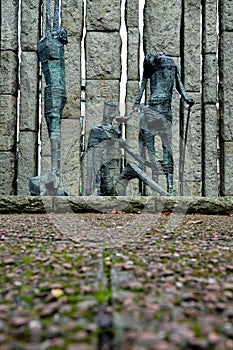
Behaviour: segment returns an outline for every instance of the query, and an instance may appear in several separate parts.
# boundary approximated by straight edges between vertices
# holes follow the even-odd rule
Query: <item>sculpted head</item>
[[[107,100],[109,101],[105,101],[104,105],[103,120],[104,123],[112,123],[114,119],[115,117],[116,119],[118,106],[117,102],[116,102],[112,100]]]

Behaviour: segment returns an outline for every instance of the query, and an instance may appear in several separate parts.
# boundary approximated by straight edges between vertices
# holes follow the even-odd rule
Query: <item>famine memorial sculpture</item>
[[[60,122],[63,109],[66,102],[65,64],[64,51],[64,45],[68,43],[67,30],[63,28],[59,25],[59,0],[54,0],[54,11],[53,26],[51,26],[51,4],[50,0],[46,0],[46,35],[38,42],[38,52],[46,84],[44,92],[44,112],[51,144],[51,171],[41,176],[30,179],[29,183],[31,194],[38,195],[42,194],[65,195],[69,194],[65,190],[60,187]]]
[[[154,145],[154,139],[157,134],[161,138],[163,151],[163,167],[167,180],[167,192],[172,193],[173,191],[173,170],[174,166],[173,162],[172,143],[172,112],[171,107],[174,82],[178,92],[191,107],[194,103],[194,100],[188,97],[181,80],[177,66],[175,64],[173,59],[164,55],[158,55],[153,53],[149,53],[145,56],[144,63],[144,70],[141,84],[139,92],[135,102],[135,107],[139,106],[144,91],[148,80],[150,81],[150,95],[147,106],[142,107],[139,136],[139,142],[141,153],[144,146],[147,148],[150,161],[155,164],[157,160]],[[157,171],[152,171],[152,177],[155,182],[157,182],[158,176]]]

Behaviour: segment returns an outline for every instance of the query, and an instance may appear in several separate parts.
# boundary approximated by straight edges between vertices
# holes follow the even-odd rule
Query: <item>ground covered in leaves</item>
[[[220,216],[153,214],[132,214],[116,213],[109,214],[57,214],[35,215],[0,215],[0,350],[24,350],[93,350],[159,350],[194,349],[229,350],[233,348],[233,216]]]

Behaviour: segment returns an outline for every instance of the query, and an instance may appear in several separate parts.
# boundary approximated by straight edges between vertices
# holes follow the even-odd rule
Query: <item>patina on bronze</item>
[[[87,151],[87,183],[86,194],[89,195],[94,195],[93,194],[102,196],[117,195],[116,183],[120,176],[120,156],[119,143],[120,131],[112,124],[118,113],[118,105],[115,101],[105,101],[104,105],[103,118],[101,124],[93,127],[89,131]]]
[[[54,11],[53,26],[51,22],[51,0],[46,0],[46,32],[44,37],[38,42],[38,53],[42,68],[46,84],[44,92],[44,112],[51,144],[51,172],[44,176],[33,178],[36,180],[30,179],[29,185],[32,194],[51,194],[58,195],[67,194],[67,192],[62,190],[60,186],[60,123],[62,112],[66,102],[65,62],[64,51],[64,45],[68,43],[67,30],[63,28],[59,25],[59,0],[54,0]]]
[[[146,87],[148,79],[150,82],[150,94],[148,102],[146,106],[141,106],[140,117],[140,128],[139,135],[140,153],[143,154],[143,150],[145,146],[148,152],[150,161],[156,163],[157,161],[154,145],[154,139],[157,134],[161,138],[163,151],[163,168],[167,178],[167,191],[172,194],[173,190],[173,170],[174,166],[172,148],[172,111],[171,107],[174,83],[177,90],[186,102],[191,106],[194,104],[194,100],[188,97],[181,80],[180,74],[176,65],[173,59],[164,55],[159,55],[152,53],[148,53],[144,59],[144,68],[142,80],[139,92],[134,104],[133,111],[139,107],[143,93]],[[153,180],[157,182],[158,174],[155,167],[152,176]]]
[[[124,118],[117,118],[118,106],[116,102],[110,100],[105,102],[104,106],[103,119],[101,124],[91,128],[89,132],[87,151],[87,172],[86,195],[114,196],[121,195],[125,195],[128,182],[134,178],[140,179],[155,191],[163,195],[169,194],[156,183],[136,164],[132,162],[128,163],[125,168],[121,172],[121,149],[123,149],[137,161],[139,162],[140,166],[146,166],[154,168],[155,164],[147,161],[136,152],[135,149],[128,145],[126,141],[121,139],[121,131],[113,125],[114,119],[121,122]]]

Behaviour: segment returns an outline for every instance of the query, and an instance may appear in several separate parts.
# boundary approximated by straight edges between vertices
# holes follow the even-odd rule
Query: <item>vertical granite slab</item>
[[[218,69],[217,56],[218,47],[217,38],[217,4],[216,0],[206,0],[202,8],[203,28],[202,57],[203,61],[202,68],[202,102],[203,112],[202,110],[203,118],[203,195],[208,196],[218,196],[219,191],[218,176],[217,171],[218,151],[217,147],[218,141],[218,115],[216,106],[217,104]]]
[[[221,156],[221,194],[231,196],[233,195],[233,183],[232,178],[233,168],[232,161],[233,147],[232,149],[233,141],[233,83],[231,71],[232,71],[233,59],[233,12],[232,1],[226,0],[220,0],[220,77],[220,92],[219,96],[220,108],[220,130],[221,136],[220,140]]]
[[[40,5],[40,2],[36,0],[31,1],[27,0],[22,0],[21,25],[21,47],[22,51],[20,69],[20,105],[19,126],[20,130],[19,141],[18,170],[18,195],[25,195],[29,194],[29,178],[33,177],[37,175],[38,161],[37,153],[38,151],[38,142],[37,138],[39,122],[38,103],[38,92],[39,70],[37,51],[37,45],[39,38]]]
[[[16,131],[17,109],[17,71],[18,59],[17,55],[18,43],[18,0],[5,0],[0,3],[1,8],[0,11],[0,37],[1,41],[0,50],[0,120],[0,135],[1,139],[0,144],[0,166],[1,170],[0,179],[0,191],[1,195],[11,195],[16,193],[16,156],[15,151],[16,147]]]
[[[69,0],[62,3],[62,26],[68,30],[68,43],[65,47],[65,68],[66,80],[67,100],[62,114],[61,127],[61,174],[64,188],[66,188],[71,195],[79,195],[80,157],[80,138],[81,132],[80,128],[81,102],[81,42],[83,30],[83,1],[81,0],[75,1]]]
[[[184,15],[183,22],[182,35],[183,39],[182,54],[184,85],[189,97],[193,98],[196,102],[192,110],[189,128],[189,133],[193,135],[188,138],[187,148],[187,156],[190,160],[190,165],[187,159],[185,165],[185,176],[184,180],[187,182],[184,186],[185,190],[183,195],[200,195],[201,193],[196,193],[193,189],[195,188],[201,191],[202,173],[202,136],[201,103],[201,73],[200,69],[201,63],[201,12],[200,3],[193,0],[184,0],[183,17]],[[187,116],[187,110],[184,111],[185,119]],[[189,151],[191,156],[188,156]]]

